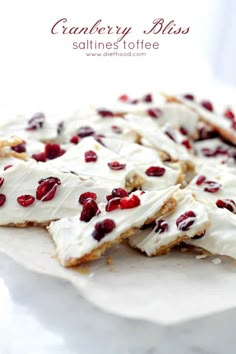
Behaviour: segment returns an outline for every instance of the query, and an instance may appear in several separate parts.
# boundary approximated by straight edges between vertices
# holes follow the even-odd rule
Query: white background
[[[138,94],[157,90],[201,92],[202,97],[211,97],[212,93],[225,98],[226,103],[233,100],[235,92],[229,85],[235,84],[236,76],[233,72],[236,53],[233,18],[235,4],[234,0],[191,0],[134,1],[120,0],[115,2],[106,0],[95,1],[67,0],[43,0],[39,1],[25,0],[17,1],[9,0],[1,3],[0,37],[1,35],[0,98],[1,109],[7,107],[14,111],[42,110],[61,111],[73,111],[88,102],[98,101],[106,104],[111,98],[123,93]],[[129,39],[141,39],[160,42],[160,49],[149,51],[146,57],[88,57],[81,51],[72,49],[72,42],[88,39],[95,39],[95,37],[54,35],[50,33],[52,25],[63,16],[73,25],[81,26],[90,26],[99,19],[106,25],[132,26],[132,34]],[[162,35],[144,36],[141,31],[150,27],[153,20],[162,16],[167,22],[173,19],[177,25],[191,28],[188,35]],[[96,37],[99,41],[115,41],[117,36],[104,36]],[[223,80],[224,84],[217,82]]]

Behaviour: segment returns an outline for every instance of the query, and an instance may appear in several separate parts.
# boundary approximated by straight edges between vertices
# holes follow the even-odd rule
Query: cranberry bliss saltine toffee
[[[104,138],[103,141],[108,148],[126,158],[128,162],[132,163],[137,170],[139,175],[143,178],[142,189],[147,190],[157,190],[166,188],[174,185],[181,182],[184,176],[179,163],[169,163],[173,167],[168,166],[162,162],[160,157],[158,151],[135,143],[129,143],[125,141],[116,139],[116,140],[109,138]]]
[[[92,137],[86,137],[79,144],[74,146],[70,149],[62,156],[45,164],[65,170],[72,171],[85,178],[91,177],[95,178],[97,182],[105,185],[111,189],[118,187],[131,189],[140,187],[143,181],[132,164],[128,163],[126,159],[108,149],[99,143]]]
[[[157,219],[156,224],[152,231],[146,230],[138,233],[129,240],[131,246],[140,250],[150,256],[165,254],[173,247],[186,239],[191,238],[205,231],[209,224],[209,220],[206,207],[195,200],[190,191],[184,190],[179,190],[174,196],[178,204],[174,212],[169,215]]]
[[[161,191],[153,191],[145,192],[137,191],[132,193],[128,196],[121,198],[111,198],[106,205],[97,205],[102,212],[95,216],[88,222],[84,221],[84,217],[83,211],[86,214],[86,207],[85,207],[80,216],[65,218],[51,223],[48,229],[56,245],[57,255],[61,264],[65,266],[72,266],[99,258],[106,249],[128,237],[134,234],[135,230],[139,229],[144,224],[153,222],[156,218],[173,210],[177,204],[175,200],[172,196],[179,186],[175,186]]]
[[[218,209],[213,206],[215,205],[208,205],[207,209],[210,221],[210,225],[207,229],[205,233],[200,238],[188,240],[186,243],[196,247],[199,247],[214,255],[224,255],[229,256],[236,259],[236,215],[225,208],[226,209]],[[229,209],[233,210],[232,205]],[[235,206],[235,213],[236,211],[236,204]]]
[[[10,166],[7,169],[0,171],[0,225],[5,225],[26,226],[29,224],[43,225],[47,224],[52,220],[56,220],[66,216],[71,216],[76,215],[83,209],[79,199],[83,193],[90,192],[96,193],[93,198],[100,202],[105,200],[105,196],[110,192],[106,187],[100,187],[99,184],[91,180],[83,181],[78,176],[71,173],[63,173],[54,168],[50,168],[43,163],[37,163],[33,162],[22,162],[16,165]]]

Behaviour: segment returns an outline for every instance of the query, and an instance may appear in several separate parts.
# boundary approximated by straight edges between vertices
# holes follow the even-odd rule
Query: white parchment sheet
[[[70,269],[66,269],[59,265],[55,257],[55,249],[52,241],[45,230],[37,228],[20,229],[0,227],[0,250],[28,268],[35,271],[66,279],[73,283],[81,295],[89,301],[104,310],[130,318],[145,319],[164,324],[168,324],[197,317],[232,308],[236,306],[236,264],[233,260],[222,257],[222,264],[212,264],[212,258],[197,260],[193,254],[180,253],[175,251],[165,256],[149,258],[132,249],[126,245],[115,246],[99,260],[86,265]],[[112,258],[112,264],[108,265],[106,261],[108,255]]]

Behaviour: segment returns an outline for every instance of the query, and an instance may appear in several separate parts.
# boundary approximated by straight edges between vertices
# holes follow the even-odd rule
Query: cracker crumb
[[[108,265],[112,265],[113,264],[113,260],[111,256],[110,256],[106,258],[106,264]]]
[[[206,254],[202,254],[200,255],[196,255],[195,259],[196,258],[198,260],[207,258],[207,255]]]
[[[212,264],[213,263],[217,265],[222,263],[222,260],[220,258],[216,258],[212,260]]]

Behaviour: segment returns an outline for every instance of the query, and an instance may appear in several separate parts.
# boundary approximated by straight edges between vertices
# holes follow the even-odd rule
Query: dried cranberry
[[[151,108],[147,110],[147,114],[151,117],[154,118],[158,118],[164,113],[158,108],[152,108],[151,110]]]
[[[133,194],[133,195],[129,197],[125,197],[120,200],[120,208],[123,209],[127,209],[134,208],[140,205],[141,202],[140,201],[139,197],[137,195]]]
[[[224,117],[225,117],[233,121],[235,119],[235,115],[231,109],[227,109],[224,113]]]
[[[45,152],[41,152],[43,153],[34,154],[33,153],[32,158],[39,162],[46,162],[46,156]]]
[[[96,162],[98,157],[97,156],[96,152],[92,151],[94,150],[88,150],[90,151],[86,151],[84,155],[85,159],[86,164],[87,163],[92,162]]]
[[[190,141],[187,139],[185,141],[184,139],[181,143],[182,145],[186,147],[186,149],[191,150],[192,148]]]
[[[125,189],[121,188],[114,188],[112,191],[111,195],[107,195],[106,198],[109,202],[110,199],[118,197],[119,198],[127,197],[129,195],[127,191]]]
[[[201,140],[212,139],[219,136],[219,133],[211,128],[211,127],[206,126],[199,128],[199,135],[198,140]]]
[[[112,117],[114,116],[113,112],[110,111],[106,109],[99,109],[98,108],[97,113],[104,118],[108,117]]]
[[[204,156],[209,157],[213,157],[217,156],[217,150],[215,149],[206,148],[202,148],[201,151],[202,152]]]
[[[106,219],[104,220],[95,224],[95,228],[92,234],[93,238],[98,241],[99,241],[107,234],[113,231],[113,230],[116,226],[115,222],[111,219]]]
[[[207,181],[203,183],[208,185],[207,186],[207,187],[204,188],[204,191],[211,193],[215,193],[219,191],[222,186],[220,183],[213,181]]]
[[[89,126],[83,126],[79,128],[77,132],[77,135],[82,138],[90,136],[91,136],[96,132]]]
[[[106,146],[103,141],[102,138],[106,137],[105,136],[104,134],[95,134],[94,137],[95,140],[99,143],[104,146]]]
[[[12,150],[18,153],[22,153],[26,152],[25,143],[20,143],[22,144],[19,144],[13,147],[11,147]]]
[[[139,103],[139,100],[137,99],[133,99],[129,101],[130,104],[134,104],[134,105]]]
[[[119,163],[118,161],[116,161],[108,163],[109,168],[113,170],[121,170],[125,169],[126,165],[126,164]]]
[[[118,98],[120,101],[127,102],[129,99],[128,95],[124,94],[122,95]]]
[[[8,165],[7,165],[2,169],[6,170],[12,167],[14,165],[10,164]]]
[[[55,144],[49,143],[45,145],[45,152],[46,158],[52,160],[50,159],[54,159],[60,156],[61,156],[61,148],[59,144]]]
[[[28,127],[25,129],[29,131],[36,130],[43,127],[43,126],[45,122],[45,117],[44,113],[38,112],[37,114],[36,112],[28,122]]]
[[[3,206],[6,200],[6,198],[5,194],[0,194],[0,207]]]
[[[148,94],[143,97],[143,101],[147,103],[151,103],[153,101],[152,96],[151,94]]]
[[[181,134],[184,135],[188,135],[188,131],[185,127],[181,126],[179,129]]]
[[[195,221],[196,215],[192,210],[185,212],[184,214],[180,215],[176,221],[177,228],[182,231],[186,231],[190,229],[191,225],[192,226]]]
[[[204,100],[204,101],[201,102],[201,105],[207,110],[212,112],[214,110],[213,107],[212,103],[209,101]]]
[[[97,197],[96,193],[90,192],[85,192],[81,194],[79,198],[79,203],[83,205],[84,203],[87,199],[91,199],[96,200],[97,198]]]
[[[200,186],[201,185],[205,182],[206,178],[204,175],[200,175],[197,179],[196,181],[196,185]]]
[[[4,182],[4,178],[0,177],[0,188],[2,186]]]
[[[17,200],[17,201],[21,206],[26,207],[27,207],[33,204],[35,200],[35,197],[31,195],[22,195],[18,197]]]
[[[72,136],[70,140],[70,142],[74,144],[78,144],[80,139],[79,140],[79,136],[75,135],[76,136]]]
[[[121,198],[117,197],[115,198],[110,199],[106,205],[106,211],[109,212],[110,212],[120,207],[120,202]]]
[[[112,125],[111,128],[113,132],[117,134],[121,134],[122,133],[122,129],[116,125]]]
[[[216,203],[217,207],[220,208],[225,208],[234,213],[236,213],[236,204],[234,200],[230,199],[224,199],[222,200],[217,200]]]
[[[165,169],[164,167],[154,166],[149,167],[146,171],[145,170],[146,175],[153,177],[159,177],[164,175],[166,170]]]
[[[155,232],[160,234],[168,231],[169,227],[167,221],[165,220],[159,219],[161,220],[157,220],[156,223]]]
[[[80,216],[80,220],[82,221],[89,222],[94,216],[98,214],[99,210],[98,206],[95,200],[90,198],[84,201],[82,210]]]
[[[190,94],[184,94],[183,97],[188,100],[194,101],[195,97],[194,99],[194,95]]]
[[[39,184],[39,185],[36,190],[36,196],[37,200],[39,200],[43,201],[43,202],[52,200],[54,197],[56,193],[58,187],[61,183],[60,179],[56,177],[50,177],[42,179],[38,182]]]

